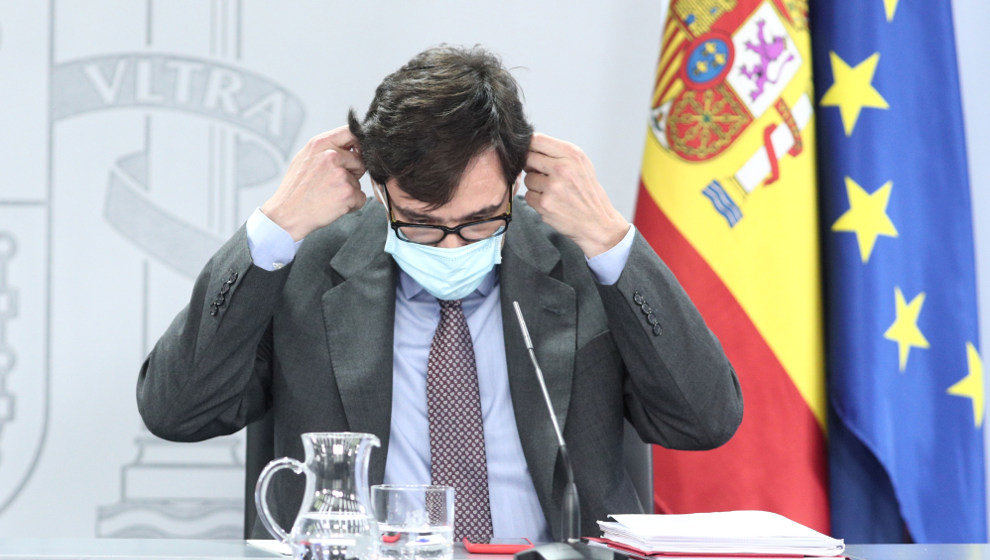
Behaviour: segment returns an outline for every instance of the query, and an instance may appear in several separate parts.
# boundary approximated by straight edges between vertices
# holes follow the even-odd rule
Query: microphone
[[[550,397],[543,374],[536,357],[533,344],[518,301],[513,301],[513,306],[521,332],[538,380],[558,443],[559,451],[566,472],[566,483],[563,495],[561,537],[560,542],[541,545],[515,554],[515,560],[575,560],[579,559],[602,560],[627,559],[627,556],[604,547],[592,547],[580,540],[580,510],[578,494],[571,463],[559,424]]]

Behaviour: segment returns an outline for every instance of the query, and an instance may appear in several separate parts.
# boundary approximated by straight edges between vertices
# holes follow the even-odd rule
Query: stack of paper
[[[836,556],[844,553],[844,542],[815,531],[778,514],[760,511],[733,511],[725,512],[673,515],[613,515],[614,522],[599,521],[604,543],[617,545],[641,556],[649,556],[661,554],[721,555],[808,556]]]

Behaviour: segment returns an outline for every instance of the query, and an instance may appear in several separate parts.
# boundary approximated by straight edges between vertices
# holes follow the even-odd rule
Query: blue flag
[[[822,0],[810,3],[819,136],[819,161],[826,314],[832,532],[852,542],[986,542],[986,526],[983,431],[984,409],[982,368],[980,360],[970,198],[950,2],[923,2]]]

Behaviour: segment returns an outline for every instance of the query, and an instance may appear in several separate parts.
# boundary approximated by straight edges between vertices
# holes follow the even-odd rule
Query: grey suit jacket
[[[543,224],[539,216],[519,198],[515,203],[499,269],[506,354],[511,397],[522,447],[539,500],[552,531],[558,536],[563,479],[551,423],[511,308],[513,299],[521,303],[571,457],[581,500],[582,534],[598,535],[595,521],[613,513],[642,511],[633,487],[621,463],[623,416],[629,419],[643,440],[678,449],[709,449],[728,441],[742,419],[742,401],[738,381],[719,344],[667,267],[638,233],[619,281],[610,287],[597,284],[578,246]],[[372,484],[383,481],[390,426],[396,264],[383,249],[387,225],[383,206],[371,201],[365,207],[308,236],[291,265],[273,273],[253,266],[243,227],[217,252],[197,278],[189,305],[180,312],[143,364],[137,384],[138,407],[152,433],[174,441],[196,441],[234,432],[272,410],[274,426],[274,455],[302,458],[301,433],[311,431],[354,431],[376,433],[383,445],[372,454],[369,477]],[[301,496],[301,478],[281,474],[272,481],[272,508],[284,527],[291,527]]]

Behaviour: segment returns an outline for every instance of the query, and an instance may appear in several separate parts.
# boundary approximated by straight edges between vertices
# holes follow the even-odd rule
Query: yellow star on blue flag
[[[914,297],[909,303],[905,301],[904,295],[899,287],[895,287],[895,318],[893,322],[884,334],[884,338],[894,341],[898,344],[899,370],[903,371],[906,366],[911,346],[924,349],[930,346],[928,341],[918,326],[918,319],[926,296],[923,292]]]
[[[834,52],[830,53],[833,72],[835,78],[834,82],[824,95],[820,103],[822,107],[834,106],[839,108],[843,123],[846,136],[851,136],[863,108],[889,109],[889,105],[885,98],[877,91],[871,83],[879,62],[880,53],[875,53],[855,66],[851,66]]]
[[[897,237],[897,230],[886,212],[891,193],[892,183],[888,181],[873,193],[868,193],[857,183],[853,179],[846,177],[846,190],[849,202],[849,210],[842,214],[832,226],[832,231],[843,232],[852,232],[856,234],[861,257],[863,263],[868,262],[878,236]]]
[[[966,349],[968,368],[968,374],[962,379],[947,389],[948,394],[971,399],[975,428],[982,427],[984,415],[984,383],[982,363],[979,354],[971,342],[966,342]]]

